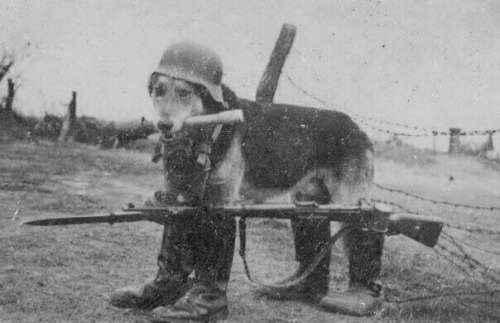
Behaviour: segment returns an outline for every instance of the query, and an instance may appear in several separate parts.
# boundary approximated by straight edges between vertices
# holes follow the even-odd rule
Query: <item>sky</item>
[[[82,1],[62,0],[0,0],[0,41],[5,49],[19,53],[19,59],[12,73],[20,82],[15,103],[15,109],[31,115],[64,114],[73,90],[78,94],[78,114],[114,121],[152,116],[152,106],[146,90],[146,82],[167,46],[178,41],[188,40],[204,43],[219,53],[224,63],[224,80],[240,97],[252,99],[283,23],[291,23],[297,27],[297,34],[280,82],[274,101],[322,107],[313,95],[329,103],[329,107],[385,121],[444,131],[451,127],[459,127],[465,130],[500,129],[500,1],[490,0],[394,0],[390,1],[304,0],[273,0],[263,1],[213,0],[209,1],[133,0]],[[5,91],[7,85],[2,81],[0,91]],[[300,88],[294,87],[288,77]]]

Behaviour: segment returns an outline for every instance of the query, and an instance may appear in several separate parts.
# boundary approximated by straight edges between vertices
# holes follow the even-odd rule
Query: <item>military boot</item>
[[[123,308],[152,309],[158,306],[172,304],[179,298],[189,289],[190,285],[188,278],[194,267],[194,259],[195,247],[194,242],[196,229],[195,224],[192,219],[186,218],[179,218],[175,219],[171,219],[165,224],[163,238],[160,251],[158,258],[158,270],[155,278],[139,286],[130,286],[118,289],[110,295],[110,303],[115,306]]]
[[[330,221],[321,220],[304,220],[292,219],[291,224],[294,241],[296,260],[299,266],[296,272],[275,285],[283,285],[291,283],[298,279],[314,261],[317,256],[329,241],[331,237]],[[328,252],[313,271],[302,281],[294,285],[287,287],[271,287],[263,289],[261,292],[269,297],[277,299],[303,299],[309,301],[318,301],[327,293],[330,279],[330,270],[331,252]],[[314,202],[318,204],[325,204],[329,203],[330,199],[329,193],[322,180],[317,178],[312,178],[310,182],[294,196],[296,202]]]
[[[345,241],[349,259],[349,284],[348,289],[344,292],[330,293],[320,301],[320,306],[329,311],[337,312],[350,315],[361,316],[371,315],[382,306],[382,289],[381,284],[377,281],[381,271],[381,260],[384,241],[384,233],[369,231],[363,231],[359,229],[352,229],[347,235]]]
[[[329,221],[321,220],[299,220],[293,219],[291,223],[294,240],[296,259],[299,265],[298,269],[293,274],[277,283],[276,285],[284,285],[292,283],[300,277],[307,269],[328,242],[331,234],[330,225]],[[318,301],[327,293],[330,279],[330,268],[331,254],[329,251],[323,258],[312,272],[303,280],[290,286],[282,287],[275,286],[264,288],[261,292],[271,298],[282,300],[295,299],[300,299],[313,302]]]
[[[226,292],[231,270],[234,251],[235,229],[235,220],[217,216],[211,216],[200,222],[200,235],[198,239],[195,269],[196,281],[185,295],[171,306],[157,308],[153,311],[151,321],[156,322],[192,322],[202,321],[213,322],[226,319],[228,314],[228,302]]]

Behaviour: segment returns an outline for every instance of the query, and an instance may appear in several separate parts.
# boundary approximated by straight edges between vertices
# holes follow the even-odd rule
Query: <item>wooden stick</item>
[[[244,118],[242,110],[229,110],[231,111],[226,111],[215,114],[204,115],[189,117],[185,120],[185,126],[193,126],[211,124],[233,124],[240,123],[244,122]]]
[[[272,103],[278,84],[281,72],[294,40],[296,32],[296,26],[289,24],[283,24],[281,31],[265,71],[261,79],[256,92],[256,102],[262,104],[268,104]]]

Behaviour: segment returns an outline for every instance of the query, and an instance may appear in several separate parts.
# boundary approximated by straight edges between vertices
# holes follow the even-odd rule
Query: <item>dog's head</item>
[[[198,44],[186,43],[178,43],[169,47],[164,53],[158,67],[152,74],[149,80],[148,89],[154,107],[157,127],[163,135],[163,159],[167,185],[165,202],[170,203],[195,204],[202,200],[205,182],[211,168],[211,158],[225,149],[227,138],[217,140],[217,150],[212,151],[213,135],[217,126],[213,125],[184,126],[188,117],[221,112],[226,109],[227,105],[224,100],[222,88],[222,64],[218,55],[209,49]]]
[[[180,42],[172,45],[164,52],[159,64],[149,81],[149,92],[152,98],[158,120],[158,127],[164,134],[177,132],[181,130],[187,117],[219,111],[209,111],[223,104],[222,85],[222,78],[223,70],[221,58],[211,49],[199,44],[187,42]]]
[[[205,114],[206,110],[204,107],[204,97],[206,96],[204,88],[197,84],[181,79],[156,73],[153,73],[150,79],[149,91],[155,111],[156,123],[159,130],[165,135],[173,134],[181,130],[187,117]]]

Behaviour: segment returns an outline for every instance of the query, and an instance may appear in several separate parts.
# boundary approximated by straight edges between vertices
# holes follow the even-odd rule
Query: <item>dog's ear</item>
[[[231,110],[236,108],[237,101],[238,99],[234,91],[232,91],[229,87],[224,84],[221,85],[223,96],[224,101],[229,105],[229,109],[231,109]]]
[[[158,80],[159,76],[159,74],[155,72],[151,74],[148,80],[147,88],[148,90],[149,95],[151,95],[153,90],[153,87]]]
[[[228,109],[227,106],[231,107],[237,99],[233,91],[231,91],[226,85],[222,85],[223,98],[225,102],[223,103],[215,101],[207,90],[202,86],[195,84],[195,92],[202,100],[203,105],[204,109],[207,114],[212,114],[221,112]]]

